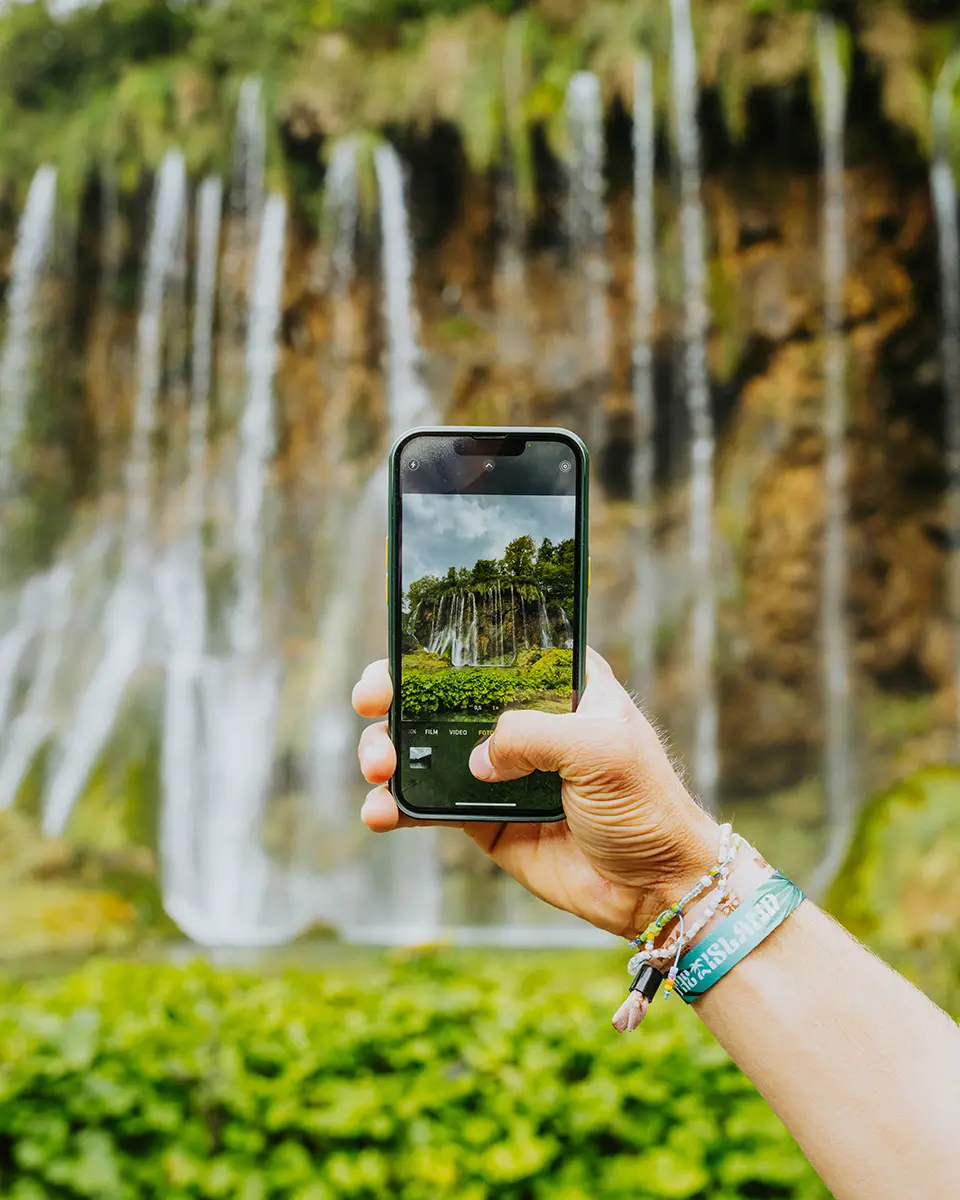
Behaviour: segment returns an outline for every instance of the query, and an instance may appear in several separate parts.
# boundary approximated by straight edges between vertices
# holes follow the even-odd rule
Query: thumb
[[[510,711],[502,714],[492,735],[474,749],[470,757],[470,770],[480,780],[496,782],[521,778],[536,770],[555,772],[575,782],[586,783],[596,775],[598,768],[622,739],[626,727],[639,717],[637,708],[604,659],[592,649],[588,649],[586,685],[576,713],[551,714],[534,710]]]
[[[497,782],[521,778],[537,770],[556,773],[575,782],[584,782],[596,773],[597,747],[609,742],[613,726],[621,725],[622,719],[616,716],[589,718],[576,713],[558,715],[530,710],[504,712],[492,735],[472,751],[469,763],[471,772],[479,779],[489,782]]]

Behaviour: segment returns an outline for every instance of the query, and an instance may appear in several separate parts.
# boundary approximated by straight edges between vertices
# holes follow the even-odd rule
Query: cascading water
[[[571,294],[574,305],[573,322],[583,357],[583,376],[600,385],[610,367],[610,325],[607,307],[606,213],[604,203],[604,131],[603,108],[599,82],[594,74],[582,70],[571,77],[566,91],[565,108],[569,149],[568,189],[566,217],[572,268],[575,273]],[[602,422],[601,397],[596,395],[588,420],[588,431],[594,441],[600,438]]]
[[[956,93],[960,75],[960,55],[955,55],[944,68],[938,81],[932,106],[933,158],[931,169],[931,187],[938,228],[942,321],[941,353],[945,400],[945,435],[948,482],[948,524],[951,550],[947,578],[947,604],[954,629],[954,670],[960,722],[960,221],[957,180],[954,169],[955,155],[953,119],[957,104]]]
[[[328,397],[323,417],[320,453],[322,457],[324,486],[319,517],[324,542],[322,569],[329,574],[328,563],[335,563],[350,498],[345,483],[346,465],[349,460],[345,444],[348,415],[345,407],[349,393],[346,379],[355,331],[353,310],[349,300],[354,277],[357,234],[360,214],[358,162],[364,144],[358,136],[349,136],[338,140],[332,151],[325,179],[324,204],[324,224],[329,272],[328,291],[331,319],[331,332],[327,360]],[[322,594],[326,589],[326,580],[318,579],[317,590]]]
[[[697,123],[698,67],[688,0],[671,0],[671,65],[674,137],[679,169],[681,210],[680,214],[683,267],[683,322],[685,391],[691,432],[691,459],[689,517],[689,553],[693,603],[690,655],[690,691],[694,708],[692,775],[699,797],[708,809],[716,808],[719,769],[718,754],[718,722],[715,673],[716,611],[713,514],[714,500],[714,432],[707,359],[708,311],[703,207],[701,194],[699,132]]]
[[[322,611],[310,698],[313,716],[309,769],[320,815],[332,837],[340,837],[356,821],[347,801],[355,771],[354,724],[349,718],[349,697],[357,664],[368,653],[382,653],[381,643],[370,645],[369,630],[383,628],[382,603],[382,576],[373,569],[379,556],[373,547],[383,545],[386,498],[383,473],[378,471],[370,480],[342,536],[339,571]],[[413,256],[401,163],[393,147],[383,142],[374,149],[374,168],[379,191],[383,301],[386,349],[384,366],[390,436],[437,417],[420,376],[421,353],[417,338],[418,319],[413,290]],[[385,905],[404,915],[405,928],[399,935],[419,939],[435,936],[442,924],[442,874],[436,830],[425,830],[399,848],[383,847],[384,860],[377,871],[378,889],[365,886],[359,866],[352,860],[330,870],[317,888],[320,914],[346,927],[350,936],[360,940],[382,938],[381,914]]]
[[[634,172],[633,216],[634,238],[634,324],[633,349],[634,445],[632,470],[634,514],[636,533],[633,620],[630,632],[634,683],[642,698],[650,697],[654,679],[658,605],[656,563],[653,533],[654,471],[654,402],[653,347],[657,292],[654,202],[655,164],[655,116],[652,62],[645,54],[634,63],[633,134]]]
[[[160,826],[160,846],[164,895],[170,909],[185,914],[199,910],[200,897],[197,883],[201,853],[194,840],[201,730],[198,685],[202,669],[206,635],[207,607],[202,544],[206,481],[206,462],[213,347],[213,329],[222,204],[221,180],[212,177],[202,183],[197,196],[193,344],[187,462],[182,536],[175,541],[161,567],[158,582],[168,635],[161,768],[163,801]]]
[[[18,454],[33,391],[36,359],[37,292],[47,267],[54,231],[57,178],[54,168],[44,165],[34,175],[20,221],[11,267],[11,279],[8,293],[6,330],[0,355],[0,498],[5,498],[16,486]],[[21,661],[41,624],[41,610],[48,579],[27,579],[18,592],[0,597],[0,621],[4,622],[0,644],[0,733],[4,732],[12,709]],[[6,531],[0,530],[0,547]]]
[[[60,835],[114,726],[131,676],[140,664],[154,610],[152,582],[149,578],[152,448],[160,383],[164,298],[179,247],[186,202],[186,176],[184,158],[173,151],[164,158],[158,173],[141,311],[138,326],[138,377],[126,479],[126,508],[121,572],[104,611],[103,652],[79,701],[75,719],[69,723],[57,753],[43,812],[44,831],[52,835]]]
[[[192,844],[199,869],[187,894],[165,890],[165,903],[172,916],[198,942],[225,945],[262,945],[286,941],[313,918],[309,888],[295,873],[272,863],[261,842],[271,783],[282,668],[265,635],[261,607],[267,472],[273,449],[273,388],[282,297],[286,204],[281,196],[270,196],[264,205],[252,284],[246,356],[246,389],[239,429],[235,495],[234,550],[237,583],[234,605],[228,622],[232,652],[224,657],[205,656],[200,679],[198,715],[205,736],[196,766],[198,786],[193,807],[193,837],[181,829],[177,834],[178,845]]]
[[[843,328],[845,312],[844,289],[847,267],[844,162],[844,133],[846,110],[846,80],[841,60],[838,31],[833,19],[822,17],[817,25],[817,56],[820,81],[824,183],[822,258],[826,351],[824,389],[824,473],[825,517],[821,614],[821,645],[824,712],[824,779],[827,825],[826,848],[809,887],[813,895],[821,893],[839,870],[849,845],[856,805],[852,759],[850,651],[846,612],[848,589],[848,565],[846,545],[847,500],[846,430],[847,426],[846,359]]]
[[[573,648],[573,631],[572,626],[563,607],[559,607],[559,614],[563,630],[563,645],[567,648]]]
[[[74,565],[68,561],[60,563],[44,576],[30,582],[36,591],[25,588],[24,594],[30,594],[43,605],[37,613],[43,617],[38,627],[30,633],[39,633],[39,647],[29,684],[21,708],[4,733],[0,758],[0,809],[7,809],[13,805],[38,751],[55,728],[53,707],[51,701],[57,675],[67,647],[66,638],[75,572]],[[98,548],[95,542],[88,550],[96,554]]]
[[[538,607],[539,611],[539,619],[541,646],[543,648],[550,648],[553,644],[553,636],[545,603],[541,600]]]
[[[235,140],[234,177],[231,192],[231,208],[234,214],[242,218],[245,229],[244,238],[249,247],[256,243],[260,219],[264,203],[264,183],[266,159],[266,131],[263,115],[262,83],[259,77],[248,77],[242,82],[238,101]]]
[[[517,649],[550,648],[556,644],[545,601],[540,596],[536,602],[536,617],[528,613],[526,597],[511,584],[509,608],[506,613],[502,606],[502,588],[499,580],[486,596],[482,596],[479,605],[475,591],[464,591],[442,594],[432,617],[426,648],[428,652],[448,658],[454,667],[504,665],[504,629],[507,619],[514,631],[514,648],[511,663],[516,656]],[[491,630],[481,649],[480,631],[481,615]],[[564,615],[563,619],[568,631],[569,626]]]
[[[273,379],[277,361],[277,335],[281,313],[287,204],[281,195],[270,196],[264,209],[252,289],[246,360],[247,389],[239,435],[240,448],[237,469],[235,498],[234,547],[237,566],[236,603],[229,622],[233,649],[243,654],[254,653],[261,644],[260,603],[267,473],[274,446]]]
[[[510,22],[507,29],[504,48],[504,92],[505,122],[509,130],[501,175],[497,185],[496,200],[501,235],[498,242],[494,276],[498,360],[503,366],[512,367],[523,365],[530,360],[529,316],[530,308],[527,293],[524,247],[526,232],[520,192],[521,155],[525,153],[526,135],[524,107],[524,85],[525,63],[524,38],[526,22],[521,19]]]
[[[36,293],[47,265],[53,239],[56,202],[57,174],[52,166],[41,166],[34,175],[20,222],[13,256],[7,304],[8,320],[0,357],[0,496],[9,491],[16,473],[16,457],[26,421],[29,399],[31,394],[35,351]]]
[[[396,152],[388,143],[379,143],[374,152],[374,164],[379,191],[383,273],[383,300],[387,347],[387,385],[391,432],[393,436],[420,423],[430,406],[430,400],[420,377],[421,354],[417,337],[417,312],[413,299],[413,251],[405,200],[402,164]]]

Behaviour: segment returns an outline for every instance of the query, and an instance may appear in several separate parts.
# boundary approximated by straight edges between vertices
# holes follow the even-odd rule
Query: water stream
[[[35,365],[35,347],[36,297],[51,252],[56,204],[57,174],[52,166],[41,166],[33,177],[19,225],[11,268],[7,304],[8,319],[0,356],[0,496],[9,491],[15,479],[17,456],[26,423]]]
[[[652,62],[646,55],[638,57],[634,65],[633,135],[634,170],[633,217],[634,240],[634,316],[633,349],[634,446],[632,470],[634,511],[636,526],[634,597],[630,635],[633,652],[631,684],[644,699],[650,696],[653,687],[658,614],[657,573],[654,539],[654,468],[655,464],[653,346],[657,288],[654,200],[655,168],[655,117]]]
[[[691,22],[689,0],[671,0],[671,74],[674,135],[680,182],[680,234],[683,270],[683,329],[685,394],[690,428],[689,547],[692,600],[689,685],[694,720],[692,774],[697,794],[708,809],[716,809],[719,774],[715,657],[717,621],[714,534],[714,428],[707,358],[707,337],[709,330],[704,218],[701,190],[698,115],[698,63]]]
[[[856,807],[852,749],[850,639],[847,616],[849,569],[846,541],[847,514],[847,404],[846,355],[843,327],[845,310],[844,291],[847,267],[844,144],[847,85],[839,48],[837,27],[832,20],[823,16],[817,25],[817,58],[821,92],[824,186],[822,241],[821,245],[826,349],[824,395],[824,490],[825,518],[821,621],[821,645],[824,713],[824,783],[828,840],[809,889],[816,896],[834,877],[846,854]]]
[[[960,703],[960,218],[953,138],[953,118],[957,106],[956,93],[960,75],[960,56],[954,56],[943,69],[935,92],[932,110],[933,158],[931,169],[931,188],[938,229],[942,319],[941,351],[945,399],[945,428],[948,510],[951,552],[947,572],[947,605],[954,627],[954,671],[959,707]]]
[[[157,175],[137,338],[138,374],[126,475],[126,510],[123,535],[123,556],[118,579],[105,606],[100,659],[79,699],[74,719],[66,724],[57,751],[43,809],[43,828],[50,835],[61,834],[116,723],[130,679],[141,663],[148,632],[155,615],[151,557],[153,448],[162,357],[164,300],[181,241],[186,203],[186,174],[184,158],[173,151],[164,158]]]
[[[603,104],[599,81],[593,73],[581,70],[572,76],[567,87],[565,105],[569,159],[567,181],[566,223],[570,249],[572,324],[576,340],[576,360],[580,376],[589,383],[593,392],[583,431],[591,444],[598,444],[603,435],[602,392],[610,365],[611,337],[607,298],[608,268],[606,253],[606,219],[604,178],[605,146]]]

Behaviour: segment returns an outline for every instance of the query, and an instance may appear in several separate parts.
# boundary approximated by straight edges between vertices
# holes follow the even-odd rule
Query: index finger
[[[369,718],[380,718],[386,715],[389,711],[393,696],[393,687],[387,660],[383,659],[369,664],[363,672],[352,693],[352,701],[355,711],[361,716]]]

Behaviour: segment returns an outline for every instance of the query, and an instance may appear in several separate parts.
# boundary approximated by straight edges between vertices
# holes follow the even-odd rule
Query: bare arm
[[[837,1200],[899,1200],[921,1196],[934,1200],[956,1200],[960,1195],[960,1029],[926,997],[867,950],[808,900],[777,930],[694,1005],[700,1017],[776,1111]]]
[[[811,903],[806,902],[695,1004],[695,1010],[779,1115],[837,1200],[960,1200],[960,1027]],[[655,734],[601,658],[591,654],[586,691],[576,714],[509,713],[501,717],[493,737],[472,753],[471,769],[491,784],[541,769],[562,774],[566,822],[542,827],[476,824],[465,831],[503,867],[538,896],[609,931],[631,938],[690,887],[717,858],[718,826],[689,797]],[[392,776],[397,759],[384,724],[369,726],[359,746],[363,772],[373,787],[362,817],[370,829],[383,832],[414,823],[400,814],[384,783]],[[387,712],[392,689],[385,664],[374,664],[356,687],[355,702],[358,712],[374,718]],[[743,900],[764,876],[764,868],[742,852],[731,878]]]

